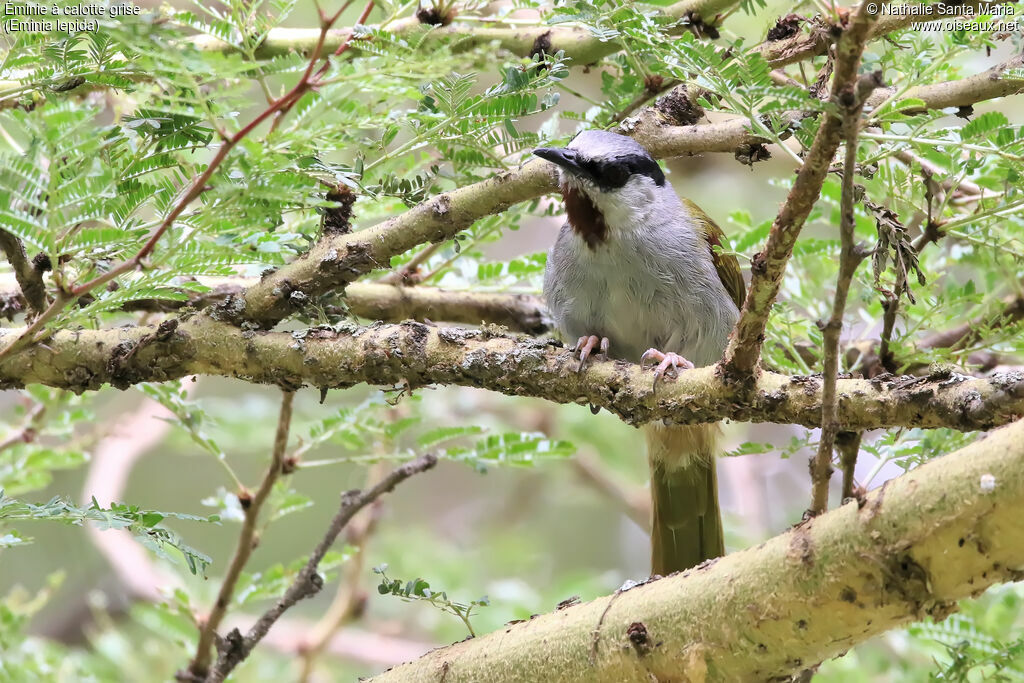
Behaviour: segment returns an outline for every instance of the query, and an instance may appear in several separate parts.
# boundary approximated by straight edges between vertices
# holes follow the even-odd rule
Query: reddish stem
[[[293,88],[269,105],[265,110],[223,143],[203,173],[195,180],[190,188],[169,213],[138,252],[131,258],[124,261],[105,273],[82,284],[70,288],[71,296],[78,297],[112,280],[118,276],[139,266],[142,260],[154,250],[157,243],[183,211],[205,190],[206,184],[231,150],[257,127],[273,115],[287,113],[304,94],[315,87],[329,67],[329,60],[325,60],[321,68],[314,73],[314,68],[319,61],[328,32],[333,24],[354,0],[347,0],[333,16],[322,22],[320,35],[302,76]],[[375,0],[370,0],[357,21],[357,25],[364,24],[375,4]],[[342,54],[352,42],[354,30],[335,52],[335,56]]]

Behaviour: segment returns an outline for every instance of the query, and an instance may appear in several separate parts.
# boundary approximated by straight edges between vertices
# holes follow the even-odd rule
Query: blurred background
[[[336,510],[339,492],[365,486],[374,466],[350,461],[355,456],[392,462],[418,449],[416,435],[438,426],[477,426],[489,433],[527,432],[573,443],[575,456],[533,457],[531,462],[442,461],[436,470],[407,481],[376,510],[374,527],[365,539],[354,604],[360,606],[333,638],[311,674],[311,680],[349,680],[373,673],[468,635],[464,621],[431,605],[378,594],[375,567],[385,566],[389,578],[422,578],[460,604],[488,597],[469,619],[478,634],[550,609],[574,595],[584,601],[613,591],[626,580],[645,578],[649,560],[646,483],[648,474],[642,435],[609,414],[463,388],[428,388],[402,398],[365,387],[330,392],[322,405],[315,389],[297,394],[291,447],[312,443],[325,418],[355,415],[355,421],[380,426],[418,419],[417,425],[391,437],[382,426],[349,441],[337,437],[303,452],[303,460],[323,463],[299,468],[289,479],[295,511],[268,526],[246,571],[267,573],[310,552]],[[226,379],[202,378],[183,382],[181,405],[199,405],[206,416],[189,431],[163,406],[138,389],[100,392],[80,401],[94,417],[65,436],[80,441],[86,457],[54,472],[50,484],[23,497],[38,503],[59,495],[82,503],[126,501],[146,509],[222,516],[221,524],[167,521],[189,544],[213,557],[207,580],[141,549],[126,533],[35,522],[21,528],[35,543],[0,553],[0,595],[49,596],[31,620],[31,632],[110,662],[110,676],[122,680],[168,680],[190,655],[196,631],[185,612],[153,606],[181,589],[194,609],[210,606],[238,535],[235,484],[211,449],[196,443],[197,434],[215,443],[241,481],[255,487],[268,461],[280,399],[279,390]],[[770,445],[760,454],[720,458],[718,464],[728,549],[739,550],[777,534],[800,520],[811,490],[807,464],[817,434],[794,426],[725,424],[723,446],[729,452],[751,443]],[[754,226],[773,217],[787,190],[778,181],[793,174],[792,160],[780,153],[748,168],[727,155],[711,154],[672,160],[666,164],[675,188],[697,203],[731,235],[737,231],[732,212],[740,209]],[[954,624],[888,634],[823,667],[815,680],[926,680],[934,657],[946,657],[960,636]],[[295,680],[303,676],[296,652],[334,600],[342,568],[332,570],[332,582],[314,599],[302,602],[272,631],[269,644],[238,671],[238,680]],[[486,259],[500,261],[544,251],[551,245],[562,218],[533,218],[482,248]],[[968,614],[1008,630],[1019,618],[1019,590],[1005,587],[966,607]],[[738,12],[727,22],[727,31],[755,45],[791,4],[771,2],[754,17]],[[601,98],[601,70],[574,71],[573,85],[582,97],[563,92],[559,109],[585,114],[589,98]],[[857,479],[873,487],[904,470],[897,457],[886,463],[862,450]],[[0,409],[12,430],[23,422],[29,401],[14,391],[0,394]],[[996,108],[1024,124],[1024,108],[1019,97],[976,106],[977,113]],[[977,73],[1009,55],[992,54],[962,59],[965,73]],[[298,6],[285,25],[315,27],[316,15],[311,3]],[[877,323],[854,319],[850,337],[878,337]],[[828,215],[807,227],[810,237],[834,238]],[[437,284],[459,288],[466,282],[457,265]],[[266,604],[256,600],[228,622],[242,623]],[[75,681],[75,658],[55,677]],[[579,123],[563,119],[559,131],[569,134]],[[803,324],[813,324],[814,311],[801,311]],[[353,9],[339,24],[350,24],[358,10]],[[837,476],[831,502],[839,500]],[[883,435],[868,434],[869,445]]]

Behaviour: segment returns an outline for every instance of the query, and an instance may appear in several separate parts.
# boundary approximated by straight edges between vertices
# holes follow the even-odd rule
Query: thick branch
[[[571,353],[547,341],[503,335],[493,331],[435,327],[411,322],[336,331],[328,327],[290,333],[243,331],[231,325],[206,321],[198,316],[177,326],[57,331],[43,346],[26,349],[0,362],[0,390],[36,383],[78,391],[97,390],[107,383],[122,389],[143,381],[165,381],[196,374],[225,376],[293,388],[305,385],[339,389],[357,384],[420,386],[442,384],[481,387],[504,394],[533,396],[560,403],[594,404],[633,424],[663,419],[680,424],[712,423],[725,419],[819,426],[821,411],[821,376],[791,377],[768,372],[760,373],[749,389],[724,380],[715,367],[692,370],[654,390],[650,371],[622,361],[591,362],[581,374]],[[925,377],[881,377],[873,379],[842,379],[837,382],[841,427],[848,430],[902,426],[986,429],[1007,423],[1024,413],[1024,372],[1004,372],[982,379],[943,372]],[[12,333],[0,338],[0,348],[11,340]]]
[[[368,282],[357,282],[347,287],[344,294],[349,311],[359,317],[387,322],[399,322],[410,319],[422,322],[502,325],[512,331],[540,335],[552,331],[550,318],[542,299],[536,295],[497,292],[459,291],[425,286],[405,287]],[[919,350],[968,346],[983,340],[979,331],[998,328],[1024,318],[1024,297],[1014,295],[1003,299],[1003,306],[995,313],[949,329],[932,333],[916,345]],[[125,311],[173,312],[187,306],[199,309],[223,302],[227,297],[240,295],[254,281],[246,277],[215,284],[209,292],[182,291],[188,300],[152,299],[133,300],[124,306]],[[850,341],[843,351],[849,366],[857,365],[868,378],[885,372],[879,358],[879,340]],[[24,308],[24,300],[17,291],[0,291],[0,301],[9,301],[12,315]],[[794,347],[808,365],[818,362],[817,348],[801,341]],[[970,361],[987,370],[994,366],[993,357],[973,355]],[[918,372],[928,365],[916,362],[906,368],[906,372]],[[332,314],[341,312],[327,307]]]
[[[726,375],[737,378],[746,376],[754,371],[759,360],[769,313],[778,294],[785,269],[800,231],[820,193],[824,180],[842,137],[842,117],[830,111],[821,123],[810,149],[784,204],[772,225],[765,249],[753,258],[751,265],[752,278],[739,320],[723,357]],[[876,17],[867,13],[864,4],[850,17],[850,25],[839,39],[831,96],[831,100],[839,106],[848,107],[856,98],[854,87],[864,46]]]
[[[42,313],[47,306],[46,292],[42,277],[42,271],[36,268],[28,258],[21,240],[10,232],[0,229],[0,248],[5,254],[12,268],[24,299],[35,313]]]
[[[910,621],[931,616],[940,620],[956,609],[955,601],[977,594],[996,582],[1024,579],[1024,526],[1019,524],[1019,511],[1024,504],[1024,422],[1018,422],[964,449],[924,465],[874,491],[861,506],[854,500],[759,546],[727,556],[688,571],[509,626],[491,634],[435,650],[415,662],[397,667],[372,679],[375,683],[437,681],[443,671],[445,683],[544,680],[630,683],[657,680],[773,680],[839,654],[859,642]]]
[[[235,629],[224,640],[219,649],[217,660],[206,679],[207,683],[217,683],[224,680],[228,674],[250,654],[252,650],[266,635],[282,614],[302,599],[314,595],[322,588],[323,580],[317,572],[319,563],[348,523],[358,512],[411,476],[432,469],[437,463],[436,456],[427,454],[398,467],[371,488],[364,490],[351,490],[342,494],[340,509],[331,522],[326,533],[311,554],[310,558],[281,598],[257,620],[244,637]]]
[[[367,283],[356,283],[346,289],[345,298],[352,312],[361,317],[373,320],[399,321],[408,319],[452,322],[475,325],[486,323],[502,325],[512,330],[537,335],[551,330],[551,321],[540,297],[526,294],[513,294],[467,291],[453,291],[421,286],[409,287]]]

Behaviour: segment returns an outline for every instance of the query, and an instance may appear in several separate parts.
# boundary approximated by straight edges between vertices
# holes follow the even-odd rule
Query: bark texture
[[[959,451],[922,466],[857,500],[809,521],[761,545],[631,589],[505,627],[489,635],[454,644],[370,679],[376,683],[435,681],[485,683],[491,681],[634,682],[775,680],[837,655],[859,642],[918,618],[943,618],[955,609],[955,601],[977,594],[996,582],[1024,579],[1024,526],[1019,524],[1019,511],[1024,502],[1024,422],[1017,422]]]
[[[339,328],[322,327],[288,333],[245,330],[198,315],[183,323],[173,319],[159,326],[57,332],[45,341],[0,359],[0,390],[38,384],[77,391],[96,390],[108,383],[121,390],[145,381],[166,381],[194,374],[225,376],[292,389],[308,385],[328,390],[357,384],[419,386],[442,384],[481,387],[509,395],[531,396],[561,403],[589,404],[606,409],[632,425],[663,419],[671,424],[698,424],[729,420],[790,423],[812,427],[821,425],[822,376],[789,376],[763,371],[743,387],[724,380],[716,367],[688,370],[676,379],[659,383],[655,392],[652,371],[624,361],[593,361],[579,374],[573,354],[555,341],[515,336],[489,328],[475,330],[427,325],[413,322]],[[925,376],[881,376],[870,379],[840,379],[837,383],[840,428],[847,430],[905,426],[983,430],[1006,424],[1024,414],[1024,372],[1014,371],[978,378],[943,371]],[[24,331],[7,329],[0,339],[0,352]]]

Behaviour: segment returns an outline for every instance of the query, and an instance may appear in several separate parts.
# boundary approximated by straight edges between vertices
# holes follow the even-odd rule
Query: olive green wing
[[[706,238],[714,265],[726,290],[739,309],[741,309],[746,295],[745,285],[736,255],[724,251],[728,245],[727,239],[721,229],[694,203],[689,200],[684,199],[683,204],[697,221],[700,230]]]

